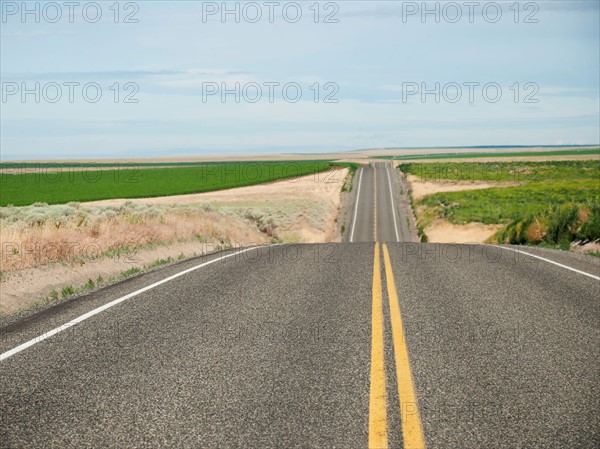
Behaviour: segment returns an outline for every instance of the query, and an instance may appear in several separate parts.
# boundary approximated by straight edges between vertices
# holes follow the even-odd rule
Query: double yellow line
[[[373,167],[374,189],[374,222],[373,233],[375,242],[377,242],[377,194],[376,173],[376,169],[377,168]]]
[[[425,444],[416,395],[411,371],[409,358],[404,336],[404,332],[397,291],[387,245],[382,244],[390,314],[400,410],[401,424],[404,445],[404,449],[425,449]],[[387,400],[384,348],[384,329],[383,294],[381,278],[380,253],[380,244],[376,241],[374,251],[373,279],[372,288],[372,343],[371,358],[370,387],[369,428],[369,449],[384,449],[388,447]],[[375,227],[375,241],[377,236]]]
[[[382,289],[381,282],[379,244],[375,244],[373,275],[372,306],[372,338],[370,384],[369,430],[369,449],[388,448],[387,427],[387,404],[384,350],[384,333],[382,299]]]

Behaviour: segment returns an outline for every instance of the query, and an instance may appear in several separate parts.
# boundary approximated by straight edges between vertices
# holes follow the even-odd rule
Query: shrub
[[[247,220],[255,224],[259,231],[267,235],[267,236],[277,238],[276,231],[277,225],[271,217],[266,220],[263,216],[251,210],[247,210],[244,215]]]
[[[587,211],[587,220],[581,220],[582,222],[578,228],[576,234],[577,238],[584,240],[595,240],[600,238],[600,203],[596,202],[590,205]],[[580,219],[584,217],[580,217]]]
[[[569,249],[571,242],[577,239],[584,240],[595,240],[600,238],[600,205],[596,202],[585,204],[565,204],[550,209],[538,215],[533,215],[514,221],[495,235],[499,243],[522,244],[535,244],[546,243],[558,246],[562,249]]]
[[[47,217],[43,212],[39,211],[32,211],[31,213],[27,214],[24,221],[30,226],[40,226],[44,224],[47,218]]]
[[[425,234],[424,229],[425,226],[422,223],[420,226],[419,224],[417,231],[420,238],[420,241],[423,243],[427,243],[428,241],[427,235]]]
[[[565,204],[557,207],[550,212],[548,225],[547,240],[554,243],[568,239],[570,242],[575,237],[576,225],[578,217],[578,207],[571,204]]]
[[[547,233],[547,226],[543,223],[537,218],[533,218],[535,219],[527,226],[524,236],[527,241],[533,243],[539,243],[543,240]]]
[[[123,279],[125,279],[134,275],[140,272],[141,271],[140,268],[134,267],[131,268],[125,271],[121,272],[120,277]]]
[[[92,279],[88,279],[87,283],[84,286],[85,289],[88,290],[92,290],[95,286],[95,284],[93,280]]]
[[[569,250],[571,245],[571,241],[568,235],[564,234],[565,235],[562,235],[559,242],[558,243],[559,248],[562,250],[568,251]]]
[[[74,294],[75,293],[75,289],[71,286],[66,286],[61,290],[61,294],[63,298],[65,298]]]

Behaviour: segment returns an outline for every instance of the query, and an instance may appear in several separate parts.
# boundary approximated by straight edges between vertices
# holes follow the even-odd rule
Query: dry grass
[[[119,207],[80,207],[74,204],[67,206],[33,206],[21,208],[6,208],[2,210],[0,237],[2,248],[0,271],[6,272],[39,266],[54,262],[72,262],[94,260],[121,252],[131,251],[152,245],[196,239],[203,242],[214,242],[226,246],[235,243],[244,244],[269,242],[275,237],[271,231],[269,235],[252,221],[212,210],[209,206],[146,206],[127,203]]]
[[[36,204],[28,207],[0,207],[0,314],[10,314],[63,298],[62,291],[88,291],[87,285],[105,285],[122,278],[122,274],[142,271],[156,265],[157,261],[170,261],[203,254],[223,248],[275,242],[313,243],[339,240],[335,225],[342,188],[348,169],[337,172],[336,182],[326,183],[332,176],[303,177],[294,182],[286,181],[210,193],[135,200],[114,200],[92,203],[57,205]]]

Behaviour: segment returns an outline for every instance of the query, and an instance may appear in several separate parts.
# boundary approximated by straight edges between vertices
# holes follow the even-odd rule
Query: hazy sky
[[[1,132],[1,159],[92,157],[126,157],[285,152],[321,152],[379,147],[487,145],[579,144],[599,143],[600,13],[598,0],[582,2],[573,1],[456,3],[426,2],[430,13],[423,16],[423,2],[273,2],[119,2],[116,9],[113,2],[81,2],[70,11],[65,2],[28,2],[29,13],[23,16],[22,2],[2,1],[1,68],[2,83]],[[224,5],[232,12],[222,17]]]

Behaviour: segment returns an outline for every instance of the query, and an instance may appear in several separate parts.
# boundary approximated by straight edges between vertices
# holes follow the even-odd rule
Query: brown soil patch
[[[498,231],[503,228],[503,225],[489,225],[481,223],[471,223],[464,225],[456,225],[451,223],[446,220],[438,219],[428,226],[424,230],[428,238],[428,242],[435,243],[484,243]]]
[[[410,184],[414,201],[417,201],[428,195],[443,192],[474,190],[497,187],[505,187],[522,185],[521,183],[511,182],[490,182],[468,181],[451,181],[443,183],[437,183],[426,181],[421,181],[419,177],[410,174],[406,177]]]

